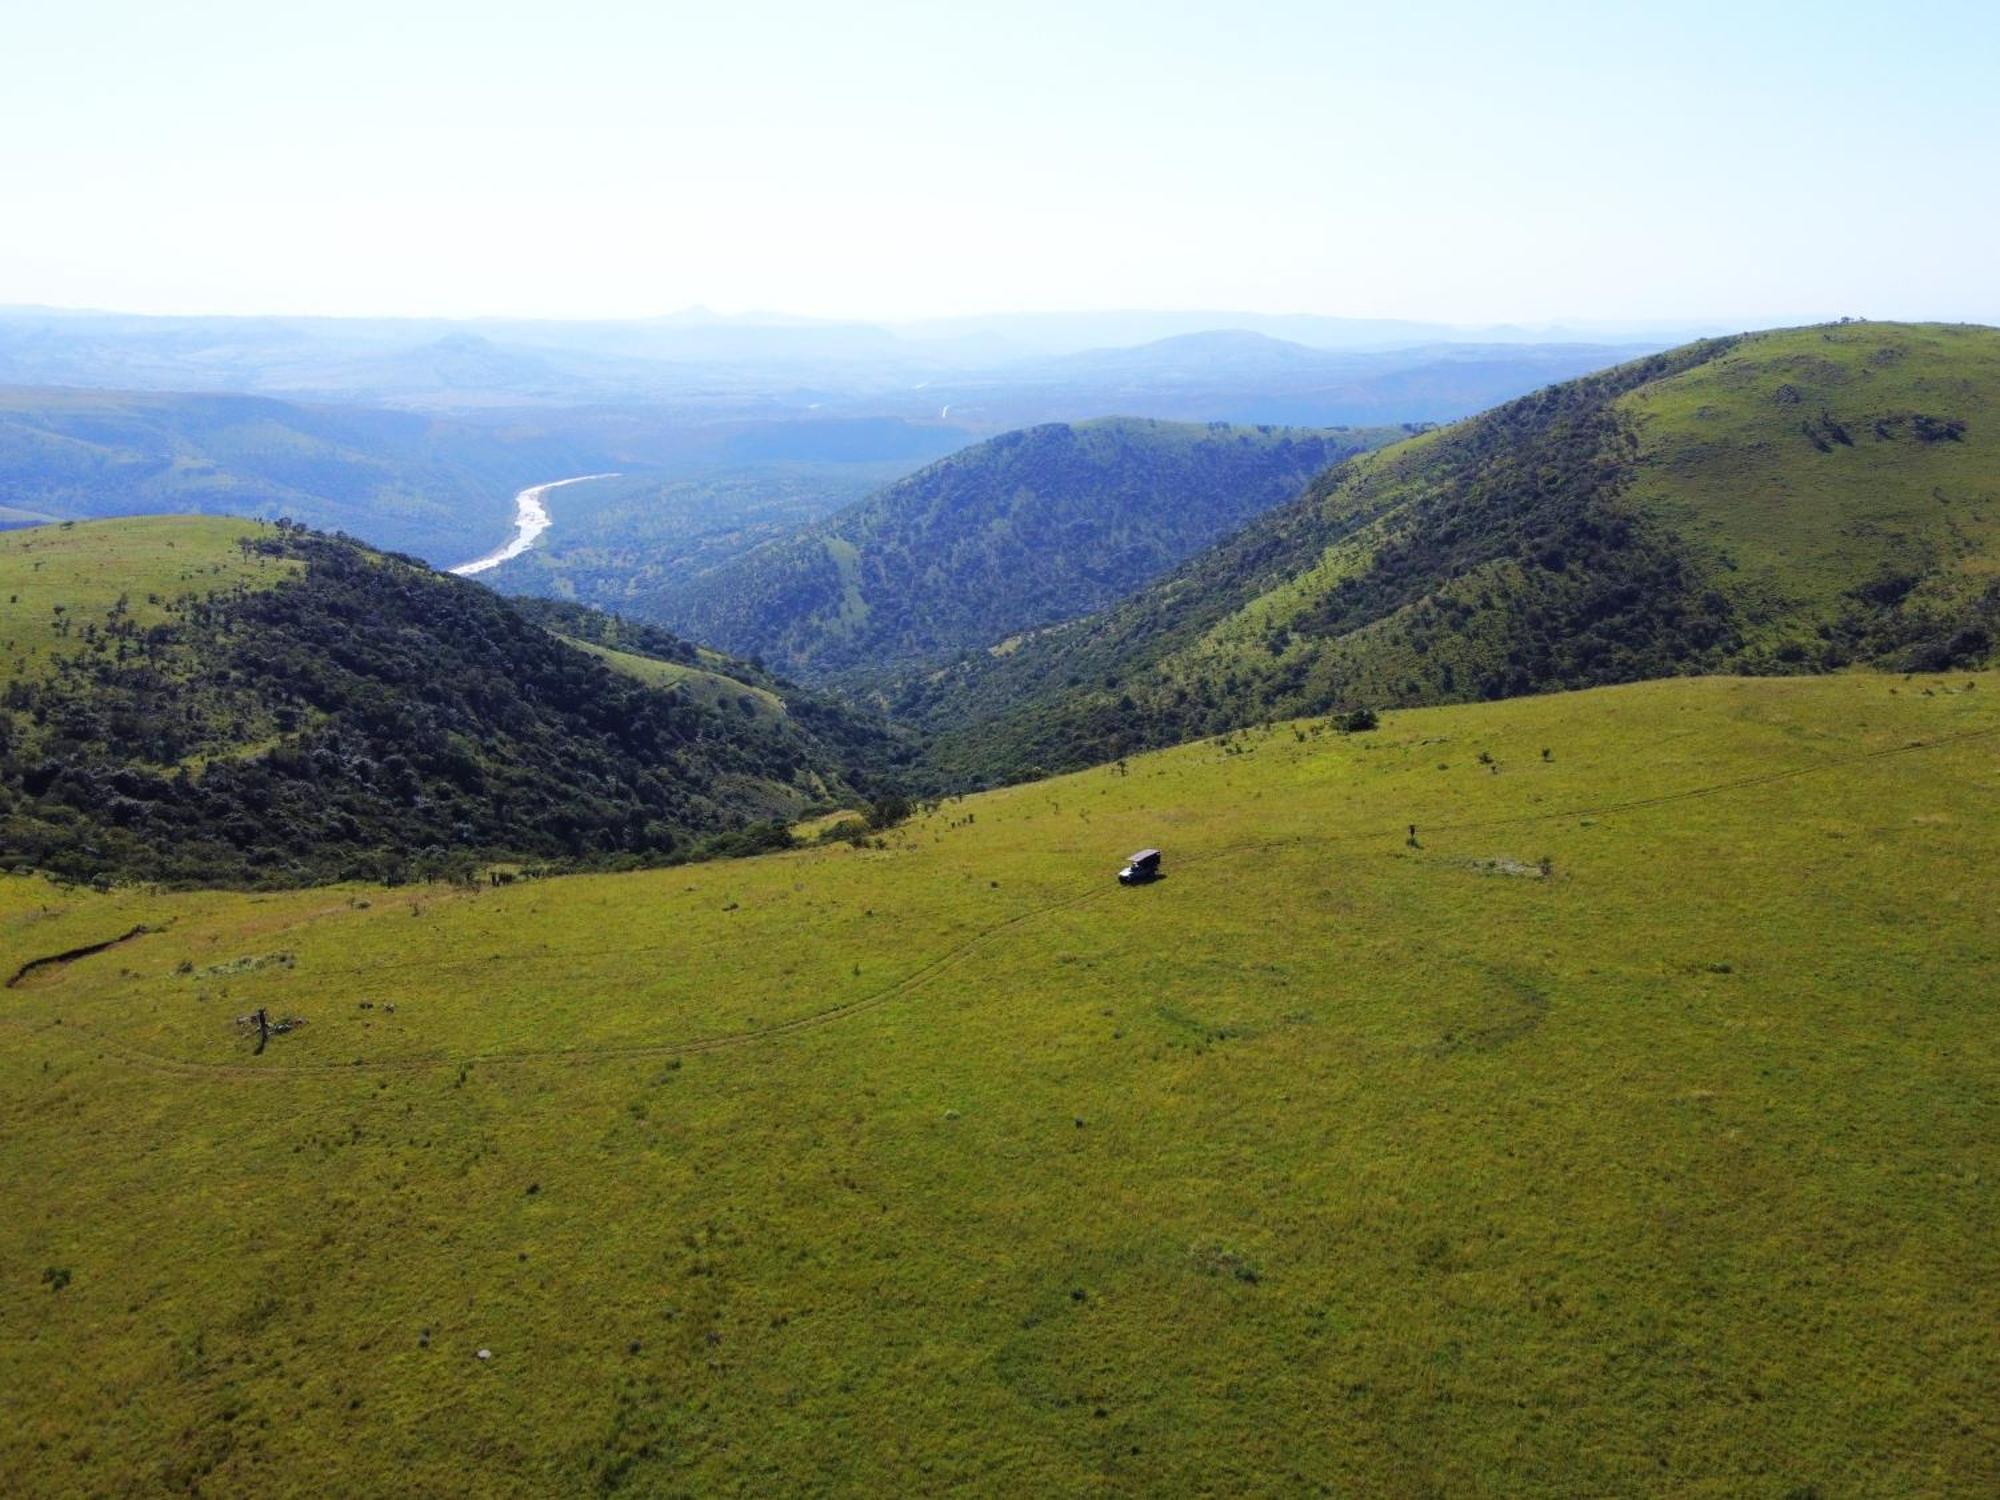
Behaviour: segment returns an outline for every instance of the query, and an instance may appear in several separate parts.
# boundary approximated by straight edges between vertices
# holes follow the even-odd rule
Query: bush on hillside
[[[649,862],[785,847],[785,821],[845,781],[843,765],[808,733],[763,729],[679,694],[648,687],[560,640],[488,590],[346,543],[289,528],[244,546],[305,563],[301,577],[273,588],[194,595],[174,603],[167,623],[139,630],[128,615],[106,621],[39,679],[11,682],[0,735],[0,859],[70,876],[254,885],[300,884],[333,879],[461,879],[498,859],[570,864]]]

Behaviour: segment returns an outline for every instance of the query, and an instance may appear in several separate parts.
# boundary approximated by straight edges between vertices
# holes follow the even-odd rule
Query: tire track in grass
[[[144,935],[164,931],[165,927],[154,927],[142,923],[115,937],[83,945],[54,954],[30,959],[19,966],[12,976],[5,981],[4,988],[9,989],[19,988],[34,975],[48,969],[58,968],[122,945]]]
[[[765,1026],[678,1041],[591,1046],[508,1049],[455,1055],[436,1052],[387,1059],[300,1063],[269,1067],[172,1058],[137,1048],[87,1025],[60,1028],[80,1045],[92,1045],[152,1071],[185,1076],[271,1079],[414,1071],[453,1066],[494,1066],[518,1063],[619,1061],[709,1053],[813,1031],[869,1011],[920,988],[968,956],[1028,922],[1108,897],[1117,887],[1095,880],[1089,888],[1019,913],[977,933],[879,989],[846,1002]],[[1612,815],[1748,790],[1909,754],[2000,736],[1998,725],[1670,792],[1594,805],[1430,825],[1433,833],[1458,833]],[[1219,846],[1178,859],[1178,866],[1200,865],[1231,856],[1294,847],[1370,847],[1395,840],[1395,833],[1342,836],[1296,834]],[[1,1018],[37,1036],[53,1032],[60,1022],[34,1026],[18,1017]],[[84,951],[97,952],[140,934],[130,933]],[[69,956],[58,955],[24,965],[23,973]]]
[[[1089,889],[1031,908],[975,934],[898,979],[853,1000],[770,1025],[679,1041],[600,1046],[527,1048],[449,1055],[439,1051],[387,1059],[291,1063],[273,1067],[172,1058],[141,1049],[90,1026],[64,1025],[64,1033],[74,1032],[79,1045],[88,1043],[157,1071],[187,1075],[268,1078],[287,1076],[325,1076],[418,1070],[457,1065],[487,1065],[544,1061],[608,1060],[703,1053],[775,1038],[827,1025],[879,1006],[931,980],[968,955],[1027,922],[1104,897],[1108,891],[1095,885]],[[57,1030],[55,1022],[37,1026],[10,1016],[10,1023],[38,1035]],[[1187,863],[1232,851],[1219,850],[1183,861]]]

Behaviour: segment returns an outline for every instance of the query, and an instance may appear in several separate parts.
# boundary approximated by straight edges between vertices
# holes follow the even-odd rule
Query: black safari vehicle
[[[1144,849],[1133,854],[1118,875],[1120,883],[1128,885],[1144,884],[1160,877],[1161,852],[1156,849]]]

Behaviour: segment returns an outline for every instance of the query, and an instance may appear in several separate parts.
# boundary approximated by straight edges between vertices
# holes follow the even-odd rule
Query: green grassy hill
[[[1464,701],[1694,671],[1807,672],[1860,664],[1929,670],[1988,662],[2000,633],[2000,329],[1852,323],[1711,340],[1568,383],[1338,466],[1295,503],[1277,509],[1106,613],[1043,636],[1005,658],[980,656],[908,687],[899,708],[918,721],[957,730],[937,754],[949,777],[1012,776],[1333,705]]]
[[[0,538],[0,868],[23,862],[73,876],[274,884],[461,868],[497,858],[568,862],[679,857],[859,794],[858,786],[897,755],[886,732],[842,709],[665,634],[566,606],[515,607],[480,587],[350,543],[249,521],[151,518],[27,529]]]
[[[1002,435],[939,461],[815,526],[674,582],[648,601],[633,597],[629,606],[687,634],[811,680],[874,678],[885,669],[923,662],[1104,606],[1297,491],[1328,464],[1401,434],[1396,429],[1273,429],[1109,419],[1090,423],[1045,425]]]
[[[635,654],[576,638],[562,637],[570,643],[604,661],[610,667],[649,685],[666,689],[682,688],[694,699],[712,706],[733,705],[747,716],[768,720],[782,718],[786,711],[783,701],[776,693],[704,667]]]
[[[9,1493],[816,1493],[1974,1495],[1991,1490],[2000,1370],[2000,1037],[1992,976],[2000,962],[2000,676],[1684,680],[1392,714],[1366,735],[1287,724],[943,805],[872,846],[482,889],[353,887],[258,895],[89,891],[0,877],[0,1102],[0,1470]],[[1121,856],[1160,844],[1169,878],[1139,891],[1112,883]],[[260,1053],[239,1018],[258,1009],[303,1022]]]

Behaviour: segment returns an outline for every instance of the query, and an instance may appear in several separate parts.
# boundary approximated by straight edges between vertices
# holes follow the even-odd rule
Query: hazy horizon
[[[1554,316],[1534,319],[1453,320],[1416,313],[1363,315],[1305,307],[1238,307],[1098,304],[1067,307],[1031,306],[982,312],[957,309],[908,316],[798,312],[778,307],[719,308],[698,303],[666,308],[591,315],[517,313],[505,310],[459,313],[363,309],[346,312],[299,312],[276,307],[212,308],[154,308],[97,304],[0,301],[0,315],[39,315],[196,321],[215,320],[482,325],[537,324],[676,324],[689,328],[716,326],[824,328],[861,327],[935,335],[958,326],[1093,320],[1188,320],[1195,331],[1233,331],[1229,322],[1200,323],[1200,319],[1345,323],[1468,333],[1510,331],[1522,333],[1669,330],[1699,325],[1733,326],[1742,320],[1703,316],[1656,318]],[[1792,320],[1801,323],[1829,322],[1847,314],[1831,312]],[[1770,318],[1751,319],[1742,328],[1776,326]],[[1911,321],[1978,321],[1960,319]]]
[[[848,13],[784,2],[710,11],[615,2],[550,17],[535,6],[355,4],[338,16],[224,0],[192,16],[122,0],[91,0],[13,18],[18,77],[0,111],[20,149],[0,164],[11,233],[0,247],[0,304],[174,314],[633,320],[691,306],[892,324],[1037,311],[1218,309],[1470,325],[1710,322],[1735,327],[1836,317],[2000,320],[1987,263],[2000,212],[1981,188],[2000,121],[1989,61],[2000,49],[2000,13],[1966,2],[1932,7],[1922,27],[1885,27],[1859,3],[1684,6],[1657,16],[1570,2],[1497,11],[1462,0],[1399,13],[1264,0],[1220,14],[1191,4],[1024,5],[1002,14],[887,3]]]

